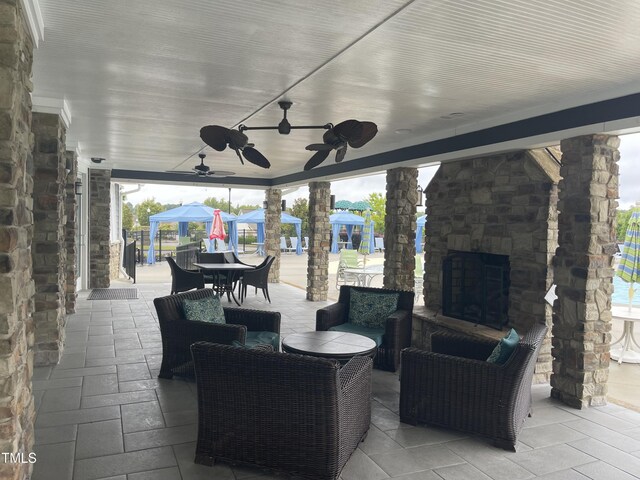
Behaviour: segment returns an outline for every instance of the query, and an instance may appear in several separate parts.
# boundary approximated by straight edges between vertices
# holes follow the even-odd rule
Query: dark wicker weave
[[[413,291],[401,291],[373,288],[357,287],[346,285],[341,285],[338,303],[329,306],[318,310],[316,314],[316,331],[322,331],[327,330],[331,327],[347,322],[349,314],[350,292],[354,289],[367,292],[396,292],[400,294],[397,311],[388,317],[386,321],[385,332],[382,344],[378,347],[378,351],[374,360],[374,367],[383,370],[396,371],[400,363],[400,353],[403,348],[410,346],[411,342],[412,314],[415,295]]]
[[[182,292],[194,289],[201,289],[205,287],[203,274],[198,271],[194,271],[186,270],[177,265],[174,259],[170,257],[166,257],[166,260],[170,267],[172,276],[171,294]]]
[[[520,341],[508,361],[503,365],[485,362],[498,342],[480,340],[453,334],[432,334],[432,352],[411,348],[402,351],[400,409],[401,422],[412,424],[423,422],[487,436],[493,440],[495,445],[505,449],[514,450],[517,438],[527,417],[531,412],[531,387],[534,370],[540,347],[548,328],[542,325],[535,325]]]
[[[244,274],[241,282],[240,293],[241,300],[246,297],[247,286],[251,286],[255,287],[255,291],[257,294],[257,289],[261,287],[264,296],[271,304],[268,287],[269,286],[268,275],[275,258],[274,256],[268,256],[261,265],[252,270],[244,272]]]
[[[182,305],[184,299],[199,299],[215,295],[213,289],[202,289],[194,291],[167,296],[154,299],[154,303],[158,317],[163,347],[163,356],[159,374],[159,378],[171,378],[174,374],[182,376],[194,376],[192,357],[190,350],[191,344],[198,341],[206,341],[226,344],[230,344],[234,340],[245,343],[246,331],[268,331],[280,334],[280,326],[281,316],[279,312],[271,312],[255,310],[234,308],[223,308],[227,324],[217,324],[206,322],[186,321]]]
[[[342,369],[337,361],[309,356],[260,351],[245,348],[199,342],[192,346],[196,374],[198,398],[198,434],[195,463],[209,465],[219,460],[233,463],[245,464],[311,479],[324,480],[337,480],[343,467],[369,429],[371,412],[371,358],[354,356]]]

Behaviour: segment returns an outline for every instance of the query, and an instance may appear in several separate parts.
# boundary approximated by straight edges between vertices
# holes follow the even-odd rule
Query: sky
[[[628,209],[640,200],[640,133],[621,136],[619,170],[619,209]],[[188,203],[196,201],[201,202],[210,197],[221,198],[227,201],[230,191],[226,188],[182,186],[173,186],[145,184],[141,187],[140,191],[126,195],[126,200],[135,205],[151,197],[161,204],[171,204]],[[386,172],[352,179],[335,181],[331,181],[331,192],[336,195],[336,200],[342,200],[357,201],[366,199],[370,193],[376,192],[385,195],[386,183]],[[231,191],[231,205],[261,205],[264,199],[264,191],[234,188]],[[418,184],[424,189],[437,171],[438,166],[419,168]],[[308,187],[304,186],[289,193],[287,189],[283,190],[283,199],[287,200],[288,205],[292,205],[296,198],[308,198]],[[132,190],[138,185],[124,185],[124,191]]]

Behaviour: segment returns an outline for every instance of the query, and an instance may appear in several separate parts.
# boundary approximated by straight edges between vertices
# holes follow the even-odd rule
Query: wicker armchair
[[[197,289],[201,289],[205,287],[204,282],[204,277],[202,273],[198,271],[194,271],[186,270],[177,265],[176,261],[171,257],[167,256],[166,260],[170,267],[172,276],[171,295],[180,292],[184,292],[195,288]]]
[[[262,351],[230,346],[198,342],[192,346],[197,382],[198,408],[198,436],[194,463],[210,465],[219,460],[227,462],[250,465],[304,478],[323,480],[334,480],[338,478],[343,467],[369,429],[371,413],[371,358],[354,356],[342,369],[337,361],[315,357]]]
[[[386,319],[385,329],[382,342],[379,346],[374,362],[374,367],[383,370],[396,371],[400,363],[400,353],[403,348],[410,346],[411,342],[412,315],[414,300],[414,291],[399,291],[383,289],[342,285],[340,291],[338,302],[316,311],[316,331],[325,331],[335,326],[347,323],[349,316],[350,292],[354,289],[365,292],[396,292],[400,294],[396,311]]]
[[[163,348],[163,356],[159,374],[159,378],[172,378],[174,374],[182,376],[193,377],[194,373],[190,345],[198,341],[206,341],[224,344],[230,344],[234,339],[244,344],[246,340],[247,332],[255,332],[264,331],[280,333],[280,313],[246,309],[232,308],[223,308],[225,315],[226,324],[219,324],[204,322],[189,321],[185,319],[183,308],[183,299],[201,299],[216,294],[212,289],[205,288],[200,290],[162,297],[154,299],[154,305],[158,316]]]
[[[518,435],[527,416],[531,414],[531,385],[535,366],[539,351],[547,330],[544,325],[534,325],[519,342],[510,358],[502,365],[485,362],[498,342],[480,340],[453,334],[432,334],[432,352],[411,348],[402,351],[400,407],[400,418],[402,422],[413,424],[420,422],[448,427],[489,437],[493,440],[495,445],[508,450],[514,450]]]

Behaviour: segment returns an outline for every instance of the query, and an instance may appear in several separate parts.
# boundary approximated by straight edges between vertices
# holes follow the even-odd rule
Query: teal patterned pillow
[[[519,337],[516,331],[512,328],[507,335],[503,337],[487,359],[487,362],[502,365],[507,361],[515,349],[519,341]]]
[[[195,321],[199,321],[215,323],[226,323],[223,309],[218,296],[216,295],[196,300],[184,299],[183,304],[183,308],[186,320]]]
[[[361,326],[369,328],[384,328],[388,316],[396,311],[399,297],[398,293],[367,292],[351,289],[350,296],[349,315],[348,322]]]

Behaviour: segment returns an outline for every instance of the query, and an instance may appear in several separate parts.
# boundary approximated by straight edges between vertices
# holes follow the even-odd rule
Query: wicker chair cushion
[[[271,345],[275,351],[279,350],[280,337],[277,333],[266,331],[253,331],[255,332],[248,331],[246,335],[245,346],[252,348],[258,345],[263,344]]]
[[[238,347],[245,348],[249,348],[257,350],[266,351],[274,351],[274,347],[270,344],[261,344],[263,343],[258,344],[251,346],[253,345],[244,344],[237,340],[233,340],[231,344],[232,345]]]
[[[213,295],[200,299],[194,300],[185,298],[183,301],[183,308],[186,319],[192,321],[199,321],[215,323],[226,323],[223,308],[217,295]]]
[[[356,334],[362,335],[371,339],[377,343],[375,344],[379,347],[382,343],[385,332],[385,327],[379,328],[371,328],[365,327],[348,322],[341,324],[329,328],[330,331],[337,331]]]
[[[515,349],[520,339],[516,331],[512,328],[508,334],[504,337],[503,337],[487,359],[487,362],[502,365],[508,360]]]
[[[399,293],[385,293],[360,291],[356,289],[352,289],[350,293],[350,298],[348,322],[361,326],[369,328],[384,328],[387,317],[397,310]]]

